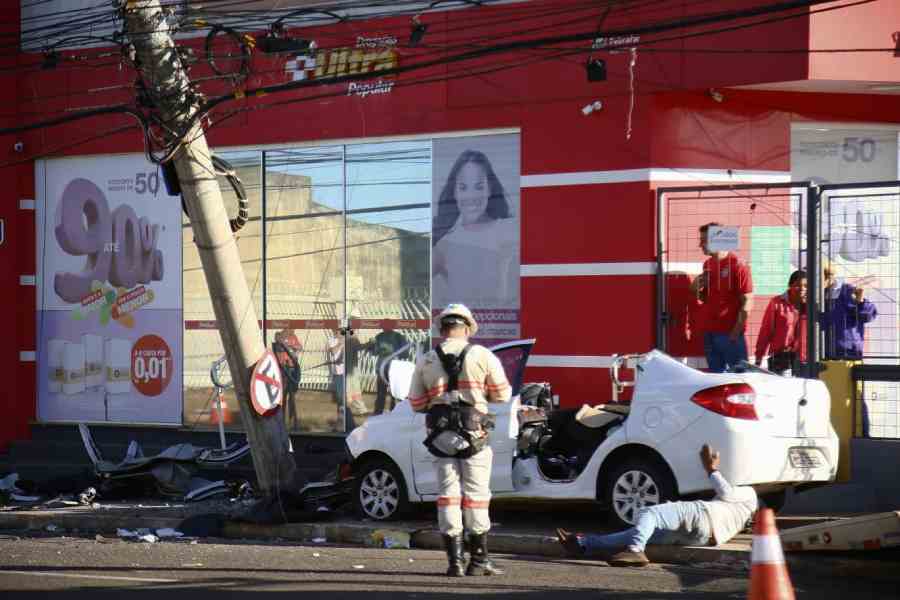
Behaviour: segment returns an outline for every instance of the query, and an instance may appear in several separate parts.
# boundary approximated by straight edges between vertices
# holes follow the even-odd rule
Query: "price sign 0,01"
[[[146,396],[157,396],[165,390],[172,378],[173,359],[169,346],[161,337],[154,335],[145,335],[135,342],[132,349],[131,364],[131,373],[132,383],[139,392]]]

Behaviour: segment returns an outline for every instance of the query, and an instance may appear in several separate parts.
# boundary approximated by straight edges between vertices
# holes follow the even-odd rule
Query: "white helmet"
[[[470,335],[474,336],[478,330],[478,325],[471,311],[464,305],[460,303],[452,303],[447,305],[445,309],[436,317],[439,328],[442,321],[447,317],[453,316],[461,318],[467,324],[470,329]]]

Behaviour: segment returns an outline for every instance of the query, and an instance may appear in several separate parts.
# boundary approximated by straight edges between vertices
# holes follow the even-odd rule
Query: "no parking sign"
[[[254,409],[260,416],[268,416],[276,412],[282,403],[283,385],[281,371],[274,354],[268,349],[256,364],[251,377],[250,388],[251,401]]]

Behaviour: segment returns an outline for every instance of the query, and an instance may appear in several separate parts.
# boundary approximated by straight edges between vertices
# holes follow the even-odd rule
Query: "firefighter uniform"
[[[469,534],[468,543],[473,559],[466,574],[482,574],[477,567],[482,566],[492,571],[493,566],[486,558],[486,535],[490,527],[489,510],[492,449],[486,444],[484,449],[467,458],[435,458],[439,491],[437,506],[439,527],[447,542],[452,571],[455,559],[451,554],[452,546],[460,540],[465,532]],[[450,337],[440,345],[445,354],[458,356],[469,346],[457,378],[458,403],[474,407],[479,413],[488,414],[488,402],[507,402],[511,396],[511,388],[499,359],[489,349],[476,345],[470,345],[466,338]],[[411,406],[415,412],[428,412],[433,406],[451,403],[448,387],[449,377],[436,351],[431,351],[421,359],[413,374],[409,397]],[[452,305],[437,318],[449,314],[462,314],[470,325],[470,333],[474,334],[477,326],[470,312],[461,305]],[[474,437],[488,436],[488,431],[482,430],[469,433]]]

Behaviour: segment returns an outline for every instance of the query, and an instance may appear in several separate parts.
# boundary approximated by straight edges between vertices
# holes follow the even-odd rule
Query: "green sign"
[[[793,229],[789,226],[752,226],[751,231],[751,269],[754,287],[754,295],[774,295],[782,293],[786,290],[789,277],[795,268],[791,263],[792,256],[791,243]]]

